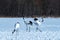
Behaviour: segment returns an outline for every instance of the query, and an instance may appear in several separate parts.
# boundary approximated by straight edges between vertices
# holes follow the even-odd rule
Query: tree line
[[[37,17],[43,16],[48,17],[48,16],[52,17],[50,16],[57,17],[55,16],[60,17],[60,0],[0,0],[0,16],[5,17],[24,17],[22,16],[30,17],[39,16]]]

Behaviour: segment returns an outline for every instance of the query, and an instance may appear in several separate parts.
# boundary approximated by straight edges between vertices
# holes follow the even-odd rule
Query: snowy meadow
[[[53,18],[47,17],[49,18],[43,18],[44,20],[44,22],[42,22],[41,26],[38,28],[42,30],[42,32],[37,31],[36,33],[35,26],[36,25],[32,25],[34,26],[32,27],[30,32],[26,32],[26,24],[24,22],[23,18],[0,18],[0,40],[60,40],[60,18]],[[18,33],[16,35],[16,33],[12,35],[12,32],[14,28],[14,24],[17,22],[20,22],[21,27],[20,28]],[[32,22],[34,18],[25,18],[25,19],[27,22],[31,20]],[[41,22],[41,18],[37,18],[40,20]]]

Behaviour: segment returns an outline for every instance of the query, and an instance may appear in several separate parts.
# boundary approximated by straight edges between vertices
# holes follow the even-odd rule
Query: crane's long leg
[[[38,31],[42,32],[42,30],[41,30],[37,27],[36,26],[36,31],[40,30]]]

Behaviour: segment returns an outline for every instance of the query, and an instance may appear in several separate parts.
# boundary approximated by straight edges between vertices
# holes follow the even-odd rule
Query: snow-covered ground
[[[53,32],[51,31],[45,31],[41,32],[19,32],[19,35],[17,37],[16,34],[12,35],[11,32],[0,32],[0,40],[60,40],[60,31]]]
[[[60,18],[53,18],[47,17],[49,18],[44,18],[44,21],[40,27],[39,28],[43,31],[41,32],[37,31],[36,33],[35,26],[35,25],[31,28],[31,32],[26,32],[26,26],[23,21],[24,21],[23,18],[0,18],[0,40],[60,40]],[[20,22],[21,27],[20,28],[18,36],[17,34],[12,35],[12,33],[11,33],[14,28],[14,25],[17,21]],[[26,21],[30,21],[29,20],[33,21],[33,18],[25,18]],[[41,20],[41,18],[38,19]]]

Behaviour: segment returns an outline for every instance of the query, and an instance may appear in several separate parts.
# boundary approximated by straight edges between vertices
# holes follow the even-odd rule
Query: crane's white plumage
[[[34,23],[36,26],[36,32],[38,29],[41,33],[42,31],[38,28],[41,26],[41,22],[36,18],[34,18]]]
[[[20,27],[20,23],[18,22],[13,26],[15,27],[12,33],[12,34],[16,31],[17,32],[18,31]]]
[[[42,25],[40,24],[42,23],[38,20],[34,21],[34,24],[38,26]]]
[[[18,21],[15,25],[16,30],[17,29],[20,28],[20,23]]]

